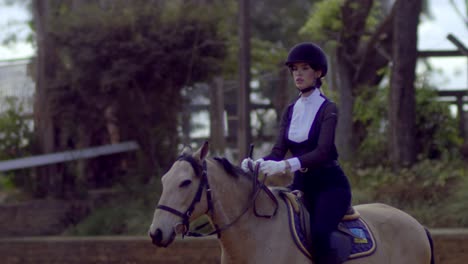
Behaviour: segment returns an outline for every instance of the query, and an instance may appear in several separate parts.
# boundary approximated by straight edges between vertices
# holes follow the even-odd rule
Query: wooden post
[[[224,114],[224,98],[223,77],[216,77],[210,87],[210,128],[211,148],[215,154],[220,155],[224,153],[225,149],[225,145]]]
[[[463,95],[460,95],[456,97],[457,113],[457,114],[459,118],[459,126],[460,136],[465,139],[467,136],[465,129],[465,121],[463,107],[464,103],[463,102]]]
[[[414,164],[417,159],[417,154],[415,150],[416,138],[416,130],[415,89],[414,85],[417,54],[417,27],[422,4],[422,0],[412,0],[410,1],[396,1],[395,6],[395,15],[393,19],[392,60],[389,100],[389,140],[390,158],[394,168],[408,167]]]
[[[460,131],[461,135],[464,139],[468,139],[468,131],[465,130],[466,127],[465,122],[465,115],[463,109],[463,94],[457,97],[457,101],[458,115],[460,119]],[[458,50],[463,56],[468,57],[468,48],[457,38],[453,35],[448,33],[447,38],[447,39],[453,43],[457,48]],[[468,64],[467,62],[467,66],[468,68]]]
[[[238,143],[237,141],[238,149],[238,160],[240,160],[248,155],[248,151],[250,142],[250,101],[249,97],[250,93],[250,46],[249,13],[249,0],[239,0],[239,39],[240,43],[239,56],[239,75],[240,82],[238,94],[238,122],[237,126],[238,132]]]

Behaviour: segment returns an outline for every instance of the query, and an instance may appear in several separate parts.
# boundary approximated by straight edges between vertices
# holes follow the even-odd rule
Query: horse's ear
[[[184,145],[184,146],[180,155],[182,156],[183,155],[191,155],[192,153],[192,149],[190,145]]]
[[[199,159],[201,161],[205,159],[208,153],[209,149],[209,145],[208,141],[205,141],[201,148],[199,149],[194,153],[194,157]]]

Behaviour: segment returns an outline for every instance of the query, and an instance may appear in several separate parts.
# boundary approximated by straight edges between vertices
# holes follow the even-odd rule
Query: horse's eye
[[[191,184],[193,182],[190,180],[184,180],[180,185],[179,187],[182,188],[187,186]]]

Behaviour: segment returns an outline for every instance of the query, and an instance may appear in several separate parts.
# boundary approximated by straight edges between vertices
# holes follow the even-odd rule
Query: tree
[[[395,11],[393,27],[392,64],[390,86],[391,87],[389,104],[390,156],[394,166],[408,166],[414,164],[416,160],[416,135],[415,120],[416,116],[415,105],[415,72],[417,56],[417,31],[422,4],[422,0],[407,0],[395,2]]]
[[[290,0],[285,6],[285,2],[281,0],[269,0],[267,1],[252,1],[251,9],[252,19],[252,79],[256,80],[259,85],[257,89],[252,89],[252,91],[257,97],[264,98],[268,98],[276,115],[276,124],[278,124],[282,113],[286,107],[298,94],[291,81],[289,70],[284,65],[288,50],[294,45],[302,41],[307,41],[308,39],[298,33],[300,29],[308,17],[313,4],[318,0]],[[257,118],[256,127],[257,141],[268,140],[269,136],[275,136],[275,134],[268,125],[272,123],[269,119],[270,115],[262,109],[254,112]]]
[[[289,73],[287,69],[283,64],[287,55],[287,51],[294,45],[301,41],[304,41],[304,37],[297,34],[309,15],[312,7],[316,0],[296,0],[288,1],[287,6],[283,0],[271,0],[267,1],[254,1],[252,7],[252,36],[254,37],[253,44],[253,68],[257,77],[266,74],[270,75],[273,71],[273,78],[269,78],[265,80],[258,78],[262,87],[260,94],[267,98],[271,98],[272,104],[275,109],[278,121],[282,112],[290,102],[292,97],[297,96],[297,92],[289,86],[288,77]]]
[[[54,98],[54,93],[47,87],[55,77],[56,72],[53,68],[57,68],[57,51],[54,40],[50,36],[50,26],[48,19],[54,10],[53,1],[33,1],[33,11],[36,33],[37,55],[35,67],[36,79],[36,90],[34,106],[35,140],[39,153],[50,153],[56,150],[54,134],[57,125],[53,117],[51,103]],[[47,195],[49,187],[56,186],[52,181],[58,173],[58,166],[47,166],[38,168],[37,173],[35,195],[40,197]]]
[[[157,170],[167,168],[176,154],[178,142],[178,121],[183,102],[180,92],[185,87],[206,79],[219,70],[220,62],[225,55],[225,37],[218,32],[219,16],[205,6],[186,3],[151,1],[101,1],[97,3],[86,1],[63,2],[50,0],[41,2],[36,9],[47,7],[48,12],[38,17],[47,30],[38,32],[38,41],[49,41],[39,46],[39,54],[46,53],[49,47],[54,47],[52,64],[43,55],[38,57],[39,70],[48,69],[52,74],[41,74],[37,78],[47,77],[47,81],[37,83],[44,96],[39,96],[38,101],[47,111],[37,108],[38,128],[46,127],[37,131],[40,138],[51,138],[48,147],[42,146],[42,151],[50,152],[106,144],[118,140],[137,140],[142,149],[137,159],[129,157],[103,157],[80,165],[80,175],[74,165],[68,165],[57,173],[47,175],[62,182],[56,186],[63,186],[64,179],[71,179],[71,191],[76,191],[77,185],[72,181],[77,179],[86,187],[104,187],[116,181],[122,171],[129,173],[127,165],[130,161],[134,170],[140,167],[141,182],[146,183]],[[51,193],[63,196],[65,191],[50,189]],[[43,120],[52,120],[47,125]]]
[[[255,94],[255,98],[266,98],[270,99],[278,118],[292,97],[297,95],[297,92],[289,87],[288,77],[289,73],[283,63],[287,53],[287,49],[298,42],[302,37],[298,35],[298,31],[309,14],[309,9],[315,0],[293,0],[288,2],[287,8],[285,8],[284,1],[278,0],[250,1],[250,22],[249,27],[251,31],[251,65],[250,69],[251,79],[259,83],[259,87],[253,87],[251,92]],[[220,11],[226,19],[227,23],[223,24],[223,28],[228,36],[228,56],[224,64],[224,72],[223,76],[226,80],[224,83],[226,92],[225,97],[226,104],[235,104],[236,95],[238,84],[228,80],[237,79],[239,56],[239,44],[237,28],[232,25],[236,25],[238,1],[232,0],[228,1],[213,1],[214,6],[221,5]],[[268,118],[263,115],[262,110],[255,112],[260,120],[255,125],[266,123]],[[258,134],[263,134],[265,128],[261,124],[258,130]],[[227,125],[230,127],[237,122],[230,121]],[[228,116],[233,114],[228,108]]]
[[[335,85],[339,100],[340,108],[340,117],[337,132],[337,141],[342,159],[350,161],[358,157],[357,152],[362,142],[367,136],[367,125],[376,120],[362,119],[356,116],[355,100],[365,101],[374,97],[378,93],[376,88],[386,74],[385,70],[391,60],[394,68],[404,67],[406,71],[411,71],[413,76],[410,81],[414,80],[414,65],[408,61],[400,60],[396,61],[391,57],[396,55],[393,50],[401,39],[394,36],[397,24],[394,19],[399,7],[401,0],[397,0],[390,9],[383,5],[376,5],[374,0],[336,0],[332,1],[323,1],[317,4],[314,11],[302,31],[307,36],[313,36],[327,48],[331,55],[332,69],[331,83]],[[421,7],[419,10],[413,9],[409,19],[418,18]],[[410,28],[407,34],[416,34],[413,28]],[[404,66],[395,66],[395,63],[410,63]],[[405,28],[399,28],[398,33],[404,32]],[[418,56],[414,49],[412,56]],[[399,45],[405,45],[410,44],[405,42]],[[412,144],[403,146],[410,148]],[[415,36],[410,39],[414,40]]]

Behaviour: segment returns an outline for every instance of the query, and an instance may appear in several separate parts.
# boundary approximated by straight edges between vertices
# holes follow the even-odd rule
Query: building
[[[18,60],[14,60],[0,61],[0,112],[5,112],[10,106],[5,102],[9,98],[13,98],[17,99],[17,107],[21,105],[23,109],[23,113],[28,116],[32,116],[35,88],[35,84],[31,76],[29,69],[29,65],[30,59],[22,59]]]

